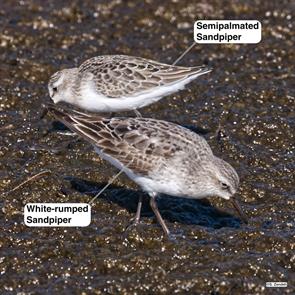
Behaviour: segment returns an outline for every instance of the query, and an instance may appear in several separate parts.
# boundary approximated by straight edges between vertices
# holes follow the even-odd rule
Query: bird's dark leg
[[[142,116],[140,112],[138,110],[134,109],[134,111],[136,115],[136,117],[141,118],[142,118]]]
[[[161,216],[156,203],[155,199],[155,195],[154,195],[150,197],[150,205],[152,209],[155,214],[158,221],[162,227],[163,230],[168,237],[170,233],[170,232],[163,219],[162,216]]]
[[[135,225],[139,223],[141,214],[142,203],[143,199],[141,195],[139,198],[139,199],[137,207],[137,209],[135,217],[133,224]]]
[[[138,225],[140,220],[142,205],[143,198],[142,195],[139,197],[138,206],[137,204],[137,209],[135,217],[131,223],[126,227],[125,231],[127,231],[127,230],[131,229],[131,227]]]

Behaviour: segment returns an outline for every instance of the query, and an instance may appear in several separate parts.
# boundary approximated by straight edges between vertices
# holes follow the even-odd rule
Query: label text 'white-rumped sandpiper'
[[[24,208],[24,221],[27,226],[34,227],[84,227],[89,225],[91,221],[91,206],[86,203],[27,203]]]

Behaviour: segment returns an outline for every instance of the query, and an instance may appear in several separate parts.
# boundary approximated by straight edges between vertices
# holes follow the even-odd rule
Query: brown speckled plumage
[[[98,91],[110,98],[115,98],[125,96],[131,96],[135,94],[150,90],[150,89],[179,81],[201,72],[210,70],[206,67],[201,66],[195,67],[189,67],[173,66],[142,58],[122,55],[107,55],[103,56],[94,57],[82,63],[79,69],[79,74],[81,78],[88,79],[90,74]]]

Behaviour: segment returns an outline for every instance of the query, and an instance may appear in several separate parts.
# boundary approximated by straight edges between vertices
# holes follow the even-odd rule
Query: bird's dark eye
[[[222,189],[227,190],[229,190],[229,186],[225,183],[221,183],[221,185]]]
[[[54,87],[52,88],[53,92],[57,92],[57,87]]]

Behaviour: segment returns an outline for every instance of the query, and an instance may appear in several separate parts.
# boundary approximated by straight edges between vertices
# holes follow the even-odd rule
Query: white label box
[[[89,225],[91,221],[91,206],[86,203],[27,203],[24,208],[24,221],[27,226],[32,227],[84,227]]]
[[[266,282],[266,287],[271,288],[284,288],[288,286],[288,283],[286,282]]]
[[[255,44],[260,42],[262,37],[262,27],[260,21],[256,20],[197,20],[194,25],[194,39],[196,43],[207,44]]]

